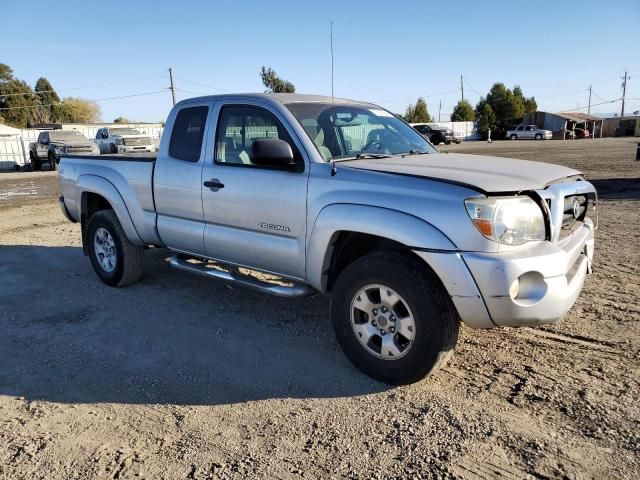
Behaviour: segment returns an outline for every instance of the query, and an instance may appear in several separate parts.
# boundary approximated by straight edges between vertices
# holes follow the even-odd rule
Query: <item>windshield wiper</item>
[[[409,152],[405,152],[398,155],[400,155],[403,157],[410,155],[417,155],[428,154],[429,152],[418,150],[410,150]]]
[[[361,153],[363,152],[356,154],[354,158],[357,160],[359,159],[370,158],[378,159],[379,158],[388,158],[392,156],[387,154],[366,153]]]

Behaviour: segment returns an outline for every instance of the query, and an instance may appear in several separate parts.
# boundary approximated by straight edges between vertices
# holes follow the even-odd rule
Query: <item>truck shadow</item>
[[[640,200],[640,178],[620,177],[622,178],[592,179],[588,179],[595,187],[597,189],[599,198],[609,200]]]
[[[118,289],[110,288],[100,282],[79,247],[22,246],[0,246],[0,395],[20,396],[32,400],[69,403],[88,402],[202,404],[226,404],[262,399],[354,396],[383,391],[390,387],[372,380],[354,369],[337,346],[329,321],[329,299],[320,296],[291,300],[272,297],[176,271],[167,264],[167,251],[150,249],[145,255],[145,276],[138,284]]]

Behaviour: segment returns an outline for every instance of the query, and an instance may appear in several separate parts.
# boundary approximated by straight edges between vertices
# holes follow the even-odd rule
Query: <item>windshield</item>
[[[58,130],[49,132],[49,137],[51,141],[70,141],[87,140],[80,132],[76,131],[66,131]]]
[[[110,131],[111,135],[139,135],[141,134],[138,130],[131,128],[111,128]]]
[[[394,155],[408,153],[434,153],[438,151],[410,126],[389,112],[380,108],[355,105],[336,105],[329,103],[293,103],[285,105],[301,124],[323,158],[327,161],[380,155]]]

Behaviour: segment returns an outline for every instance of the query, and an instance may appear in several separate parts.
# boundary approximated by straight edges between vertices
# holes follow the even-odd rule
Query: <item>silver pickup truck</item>
[[[125,286],[141,279],[145,247],[163,247],[173,252],[171,266],[281,296],[294,297],[323,292],[331,295],[331,321],[343,351],[356,366],[374,378],[396,384],[417,381],[432,372],[449,357],[457,341],[460,321],[472,328],[537,325],[559,321],[573,305],[591,268],[597,219],[595,188],[577,171],[557,165],[482,156],[440,153],[411,127],[383,108],[365,102],[295,94],[213,95],[177,103],[169,115],[157,157],[63,156],[60,165],[61,207],[68,220],[82,224],[83,248],[98,276],[109,286]]]

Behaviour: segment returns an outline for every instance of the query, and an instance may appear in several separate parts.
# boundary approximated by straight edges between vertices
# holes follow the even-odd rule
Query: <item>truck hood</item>
[[[413,176],[448,182],[471,187],[486,192],[513,192],[545,188],[549,184],[560,179],[581,174],[581,172],[559,165],[498,157],[466,154],[437,153],[402,157],[396,156],[388,158],[352,160],[339,163],[350,168]]]
[[[91,147],[95,145],[94,143],[88,140],[82,140],[78,141],[51,141],[50,144],[56,146],[64,146],[85,147]]]

